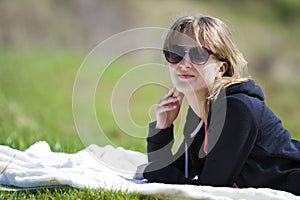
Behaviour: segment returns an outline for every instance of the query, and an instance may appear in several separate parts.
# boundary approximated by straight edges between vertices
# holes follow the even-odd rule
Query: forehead
[[[184,33],[174,32],[171,37],[170,36],[169,43],[170,45],[187,46],[193,47],[196,46],[200,46],[198,45],[202,46],[195,38],[195,37]]]

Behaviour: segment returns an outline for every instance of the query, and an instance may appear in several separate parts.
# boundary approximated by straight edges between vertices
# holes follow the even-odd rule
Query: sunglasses
[[[206,63],[208,61],[209,57],[211,54],[217,57],[219,60],[224,61],[224,59],[221,59],[219,55],[216,53],[215,53],[204,47],[201,47],[199,46],[188,49],[182,46],[175,45],[169,50],[165,50],[163,51],[166,59],[169,63],[174,64],[181,62],[181,61],[187,52],[192,63],[201,65]]]

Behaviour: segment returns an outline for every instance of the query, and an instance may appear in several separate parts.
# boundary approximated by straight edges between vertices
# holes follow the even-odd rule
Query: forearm
[[[155,129],[156,123],[157,122],[153,122],[149,124],[149,134],[147,138],[147,147],[148,161],[151,162],[155,160],[163,160],[172,158],[172,154],[171,149],[174,142],[173,133],[173,125],[165,129]]]
[[[199,184],[197,180],[193,180],[185,177],[183,172],[176,167],[172,165],[165,166],[165,163],[161,163],[157,161],[149,164],[148,165],[145,169],[143,175],[149,182],[155,182],[173,184],[190,184],[197,185]]]
[[[149,135],[147,139],[148,160],[149,162],[144,172],[143,176],[151,182],[155,182],[185,184],[196,184],[196,180],[187,179],[184,175],[184,154],[177,155],[173,155],[171,149],[174,141],[173,134],[173,125],[172,125],[166,129],[155,129],[156,122],[149,123]],[[184,145],[181,145],[179,149],[180,152],[184,151]]]

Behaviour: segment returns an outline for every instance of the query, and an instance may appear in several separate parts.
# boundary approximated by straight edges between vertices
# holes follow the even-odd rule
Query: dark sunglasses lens
[[[182,60],[182,56],[179,55],[170,51],[164,51],[165,57],[168,62],[173,64],[178,63]]]
[[[206,63],[208,59],[210,54],[209,53],[206,49],[199,47],[194,47],[196,48],[191,48],[189,52],[189,56],[191,60],[194,64],[202,64]]]
[[[175,45],[176,46],[174,46],[169,50],[165,50],[164,52],[166,59],[169,63],[175,64],[180,62],[183,58],[185,53],[184,48],[180,47]]]

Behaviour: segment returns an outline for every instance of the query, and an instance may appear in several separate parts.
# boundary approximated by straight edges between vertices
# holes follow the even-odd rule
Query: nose
[[[192,63],[189,57],[188,53],[185,53],[185,54],[182,60],[180,61],[179,66],[182,70],[187,70],[191,68],[192,68]]]

